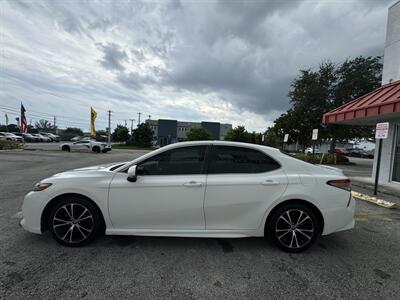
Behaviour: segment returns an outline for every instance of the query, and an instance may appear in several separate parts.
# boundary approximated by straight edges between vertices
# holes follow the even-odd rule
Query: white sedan
[[[103,153],[107,153],[105,152],[111,151],[111,147],[106,144],[107,143],[98,142],[94,140],[86,139],[82,140],[81,140],[73,142],[64,143],[60,145],[60,149],[63,151],[67,151],[69,152],[73,150],[80,151],[92,151],[98,153],[102,152]]]
[[[202,141],[178,143],[161,148],[129,162],[106,166],[87,167],[60,173],[39,182],[31,192],[25,196],[21,224],[24,229],[39,234],[49,229],[56,241],[66,246],[80,246],[86,244],[99,234],[122,235],[237,238],[253,236],[267,236],[279,247],[288,252],[300,252],[313,245],[319,236],[353,228],[355,203],[351,195],[350,181],[337,169],[312,165],[288,156],[273,148],[251,144],[217,141]]]

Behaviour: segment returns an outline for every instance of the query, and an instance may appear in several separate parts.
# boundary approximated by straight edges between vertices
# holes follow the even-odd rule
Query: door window
[[[154,156],[146,160],[138,165],[137,169],[138,175],[173,175],[196,174],[203,174],[204,168],[206,146],[192,146],[190,147],[184,147],[170,150]]]
[[[252,149],[239,147],[225,146],[216,146],[214,149],[214,154],[209,169],[209,174],[234,173],[259,173],[271,171],[280,168],[280,164],[267,155],[259,151]]]

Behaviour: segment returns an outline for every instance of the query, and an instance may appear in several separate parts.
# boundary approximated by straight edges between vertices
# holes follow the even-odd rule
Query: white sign
[[[284,143],[287,143],[288,142],[289,134],[285,134],[284,137]]]
[[[377,123],[376,126],[375,138],[378,139],[386,139],[388,137],[389,123],[390,122],[384,122],[382,123]]]
[[[262,138],[262,142],[266,141],[265,140],[265,135],[263,133]]]
[[[312,134],[312,140],[318,140],[318,129],[313,129]]]

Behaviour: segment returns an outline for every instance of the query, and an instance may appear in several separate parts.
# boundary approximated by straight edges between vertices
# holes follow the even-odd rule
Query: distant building
[[[154,133],[152,138],[161,146],[185,140],[187,135],[191,128],[204,128],[208,130],[212,136],[212,139],[217,140],[223,140],[227,132],[232,129],[232,124],[222,124],[218,122],[189,122],[166,119],[152,120],[148,119],[146,121],[150,126]]]

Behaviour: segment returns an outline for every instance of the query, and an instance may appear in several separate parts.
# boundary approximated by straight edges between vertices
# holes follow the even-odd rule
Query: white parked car
[[[314,153],[313,152],[313,147],[308,147],[307,149],[306,147],[305,153],[310,154]],[[314,152],[316,154],[320,154],[321,152],[319,148],[315,147]]]
[[[105,153],[111,150],[111,147],[109,146],[105,143],[99,142],[92,140],[78,140],[80,141],[64,143],[60,145],[60,149],[64,151],[68,151],[69,152],[74,150],[77,151],[92,151],[98,153],[103,152],[101,153]]]
[[[56,241],[67,246],[82,246],[104,231],[107,235],[127,235],[236,238],[255,236],[266,236],[273,240],[280,249],[291,252],[299,252],[313,245],[319,236],[353,228],[355,203],[351,195],[350,180],[337,169],[312,165],[288,156],[273,148],[251,144],[219,141],[180,142],[158,149],[130,162],[106,166],[97,166],[78,169],[60,173],[39,182],[31,192],[25,196],[22,210],[23,218],[20,223],[27,231],[39,234],[49,229]]]
[[[23,138],[12,133],[6,132],[0,132],[0,136],[1,140],[7,140],[14,141],[23,142]]]

